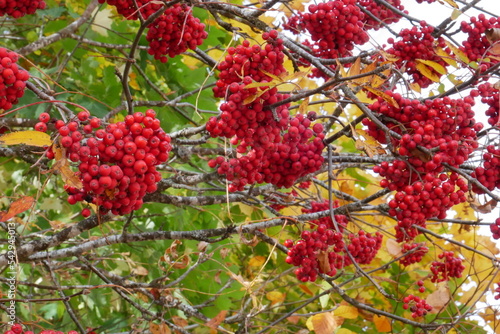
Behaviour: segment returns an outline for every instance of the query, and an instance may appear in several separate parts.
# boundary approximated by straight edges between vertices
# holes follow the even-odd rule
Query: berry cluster
[[[486,31],[493,28],[500,28],[500,18],[494,17],[488,18],[483,14],[479,14],[478,18],[472,16],[469,23],[464,21],[461,22],[461,30],[468,35],[467,40],[463,41],[460,50],[466,54],[470,61],[475,61],[481,64],[482,72],[499,61],[493,58],[486,62],[481,61],[488,56],[488,50],[491,46],[491,45],[486,36]]]
[[[486,147],[486,151],[483,155],[482,166],[476,167],[471,175],[473,177],[489,190],[493,190],[496,188],[500,188],[500,147],[496,147],[493,145],[489,145]],[[472,189],[475,193],[479,194],[483,194],[485,192],[474,184],[472,184]]]
[[[429,251],[428,247],[426,247],[425,243],[404,243],[402,249],[402,253],[404,254],[409,253],[400,259],[399,261],[402,265],[407,266],[411,265],[412,264],[420,262],[425,254]]]
[[[387,25],[398,22],[402,16],[388,8],[383,5],[380,5],[376,2],[372,0],[360,0],[359,4],[365,8],[369,13],[375,17],[374,19],[369,15],[365,15],[365,18],[363,19],[364,25],[366,29],[372,29],[377,30],[381,28],[384,24]],[[388,3],[397,9],[403,12],[408,13],[404,8],[400,0],[388,0],[387,3]]]
[[[492,236],[495,240],[500,239],[500,218],[497,218],[495,221],[495,223],[490,225],[490,231],[492,232]]]
[[[150,43],[148,53],[152,55],[162,62],[166,62],[168,57],[172,58],[190,49],[194,50],[197,46],[201,45],[208,36],[208,34],[205,30],[205,25],[197,18],[193,16],[191,7],[184,4],[176,3],[170,7],[150,25],[146,38],[149,43]]]
[[[226,101],[220,105],[221,113],[219,118],[213,117],[209,119],[206,127],[211,136],[231,138],[231,143],[236,146],[240,157],[227,160],[222,156],[209,161],[209,167],[217,169],[218,173],[226,175],[227,180],[231,181],[228,191],[242,190],[245,185],[265,182],[274,184],[280,187],[291,187],[297,179],[319,169],[323,161],[321,153],[324,147],[322,140],[324,137],[322,124],[316,123],[310,129],[316,113],[309,113],[307,118],[300,114],[291,119],[286,103],[272,110],[270,106],[289,96],[278,93],[277,87],[259,84],[273,81],[271,76],[278,76],[286,71],[283,66],[284,57],[282,41],[275,30],[262,35],[267,42],[265,46],[252,45],[247,41],[235,48],[229,48],[227,57],[218,66],[220,73],[214,92],[215,97],[223,97]],[[253,83],[259,83],[257,87],[249,86]]]
[[[109,5],[115,6],[118,13],[124,17],[129,20],[137,20],[139,17],[139,12],[143,19],[147,19],[150,16],[159,10],[163,6],[156,1],[148,0],[98,0],[100,4],[106,3]]]
[[[420,298],[421,297],[415,296],[410,294],[403,299],[403,309],[407,310],[410,309],[413,318],[416,318],[424,316],[429,312],[432,310],[432,306],[429,305],[425,300]]]
[[[27,14],[33,14],[36,10],[40,9],[44,9],[46,7],[46,3],[41,0],[5,0],[0,2],[0,16],[8,15],[16,19],[24,16]]]
[[[19,68],[16,63],[18,59],[17,53],[8,50],[4,48],[0,48],[0,109],[7,110],[17,103],[19,98],[23,96],[25,90],[26,82],[30,77],[27,71]]]
[[[417,284],[419,288],[418,289],[420,293],[424,293],[425,291],[424,282],[422,280],[418,280],[420,281],[417,281]]]
[[[460,278],[462,275],[462,273],[465,268],[462,263],[462,259],[454,257],[454,253],[450,251],[446,251],[438,255],[438,258],[443,261],[433,261],[431,265],[431,270],[432,274],[431,281],[434,282],[441,282],[450,280],[452,277],[456,278]]]
[[[144,194],[156,191],[157,187],[156,183],[162,178],[155,166],[166,161],[170,150],[170,138],[161,128],[155,112],[150,109],[144,114],[140,112],[125,117],[125,121],[111,124],[102,129],[100,119],[96,118],[90,119],[90,114],[85,111],[78,113],[78,120],[71,121],[66,124],[60,120],[56,121],[55,126],[60,136],[59,141],[65,155],[69,160],[78,164],[78,176],[82,182],[84,188],[65,187],[68,194],[68,201],[71,205],[81,201],[92,203],[100,207],[100,212],[105,213],[109,211],[117,215],[122,215],[138,209],[142,206]],[[37,131],[47,130],[40,125],[45,125],[50,116],[42,114],[40,118],[41,122],[36,125]],[[46,156],[51,159],[55,157],[53,150],[49,149]],[[90,210],[84,209],[81,214],[85,216],[90,215]]]
[[[336,0],[323,3],[309,5],[307,13],[300,13],[296,16],[292,16],[284,28],[296,34],[305,30],[309,32],[312,41],[307,41],[303,44],[310,49],[314,56],[325,59],[329,59],[350,56],[355,45],[360,45],[364,44],[370,39],[363,27],[365,15],[356,4],[356,0]],[[325,75],[315,68],[312,72],[312,77],[324,77]]]
[[[34,332],[30,331],[23,331],[22,325],[20,324],[13,324],[10,330],[5,331],[4,334],[34,334]],[[61,331],[49,330],[43,330],[38,334],[63,334],[65,333]],[[68,332],[68,334],[80,334],[76,331],[73,330]],[[90,331],[86,334],[95,334],[95,332],[91,331]]]
[[[385,92],[397,102],[397,107],[380,98],[370,106],[371,110],[386,117],[386,125],[397,134],[391,137],[391,144],[402,158],[375,166],[373,170],[386,178],[381,181],[381,186],[397,192],[389,204],[389,213],[398,219],[396,234],[397,242],[410,241],[419,233],[412,225],[425,226],[426,220],[432,217],[445,218],[447,210],[454,205],[466,201],[467,183],[455,173],[446,174],[443,163],[456,167],[462,164],[478,146],[476,134],[482,127],[481,123],[475,123],[474,114],[471,108],[475,101],[469,96],[460,101],[446,98],[422,101],[402,98],[398,93]],[[382,143],[386,143],[386,133],[377,127],[372,121],[366,119],[362,122],[368,127],[368,133]]]
[[[388,43],[392,44],[392,47],[386,51],[398,57],[396,64],[399,68],[405,68],[404,72],[412,77],[413,82],[417,83],[421,87],[427,87],[434,81],[423,75],[417,66],[423,66],[437,77],[441,77],[442,73],[437,72],[434,68],[417,63],[419,59],[432,61],[444,67],[448,66],[446,62],[434,52],[435,44],[444,49],[446,45],[443,38],[435,39],[432,35],[434,28],[428,25],[425,21],[420,21],[420,27],[415,26],[410,29],[403,29],[399,34],[400,39],[396,41],[392,38],[388,38]]]
[[[158,17],[148,26],[148,30],[146,38],[149,43],[148,53],[152,55],[162,62],[166,62],[168,57],[172,58],[184,52],[188,49],[195,49],[209,36],[205,30],[205,25],[197,18],[192,15],[192,8],[185,4],[176,3],[171,5]],[[164,6],[157,1],[147,0],[99,0],[100,4],[106,2],[110,5],[116,6],[118,13],[130,20],[137,20],[140,14],[145,20]]]
[[[349,265],[354,261],[359,264],[369,264],[376,255],[381,246],[382,240],[382,235],[378,232],[373,235],[362,230],[355,234],[351,233],[347,235],[347,244],[344,240],[343,233],[347,223],[347,217],[343,215],[334,215],[336,225],[330,216],[325,217],[310,221],[311,230],[304,230],[301,234],[301,239],[295,243],[291,240],[286,240],[284,245],[289,248],[288,255],[286,259],[287,263],[298,267],[295,271],[297,278],[303,282],[316,280],[318,274],[322,273],[331,276],[335,276],[337,270]],[[307,213],[321,212],[329,209],[328,201],[321,202],[311,202],[311,209],[302,209],[302,212]],[[338,207],[338,202],[334,201],[334,207]]]
[[[382,244],[382,233],[377,232],[373,235],[360,230],[357,235],[353,234],[348,234],[349,243],[347,249],[350,254],[355,261],[359,264],[369,264],[375,257]],[[347,254],[344,256],[346,265],[348,265],[352,263],[351,257]]]
[[[495,126],[500,127],[500,120],[499,116],[500,112],[500,107],[499,90],[492,84],[487,82],[479,85],[476,90],[471,90],[471,96],[476,97],[481,95],[481,102],[489,107],[488,108],[485,113],[486,116],[488,116],[488,122],[491,126]]]

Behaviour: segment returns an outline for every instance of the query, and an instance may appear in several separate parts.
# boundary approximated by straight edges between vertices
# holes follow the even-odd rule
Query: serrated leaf
[[[11,204],[8,210],[9,211],[4,211],[0,212],[0,222],[4,222],[21,213],[28,210],[32,207],[35,202],[34,198],[30,196],[25,196],[18,199]]]
[[[458,59],[462,61],[463,63],[468,64],[470,63],[470,61],[466,54],[456,47],[450,42],[446,40],[445,41],[446,45],[448,46],[454,55],[458,57]]]
[[[440,80],[439,76],[434,72],[433,73],[432,68],[430,68],[426,65],[420,62],[417,62],[415,66],[418,71],[423,75],[429,79],[435,82],[439,82]]]
[[[347,319],[354,319],[358,317],[358,310],[356,307],[349,305],[341,305],[334,311],[334,315],[337,316]]]
[[[0,136],[0,144],[7,145],[15,145],[22,144],[39,147],[48,146],[52,145],[52,141],[50,137],[47,133],[31,130],[22,131],[12,132]]]
[[[415,60],[419,63],[422,63],[430,67],[436,71],[438,73],[443,75],[448,73],[445,67],[438,63],[433,61],[421,59],[417,59]]]
[[[375,314],[373,318],[373,321],[378,332],[381,333],[388,332],[392,331],[392,328],[391,323],[388,318],[384,316],[380,316]]]

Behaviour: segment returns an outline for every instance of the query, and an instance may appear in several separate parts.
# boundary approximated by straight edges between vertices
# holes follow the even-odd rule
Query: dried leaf
[[[152,322],[150,324],[150,328],[149,328],[152,334],[171,334],[171,330],[170,329],[166,324],[162,322],[162,323],[158,325]]]
[[[34,198],[30,196],[25,196],[18,199],[11,204],[8,210],[9,211],[4,211],[0,212],[0,222],[4,222],[21,213],[31,208],[35,202]]]
[[[349,305],[341,305],[334,311],[334,315],[337,316],[347,319],[354,319],[358,317],[358,310],[356,307]]]
[[[208,327],[215,329],[225,320],[226,315],[228,311],[227,310],[223,310],[216,315],[216,316],[211,319],[206,323],[204,324]]]
[[[476,201],[470,203],[471,208],[480,213],[486,214],[492,212],[493,210],[496,206],[498,202],[494,199],[491,199],[491,200],[482,205],[476,200]]]
[[[439,286],[437,290],[431,294],[427,296],[426,300],[427,304],[428,304],[434,308],[431,312],[432,313],[438,313],[443,307],[447,305],[450,300],[450,293],[449,288],[446,282],[442,282]]]
[[[325,273],[329,273],[331,270],[331,268],[328,256],[328,252],[322,250],[318,253],[317,257],[319,265],[320,270]]]
[[[148,275],[148,270],[145,268],[141,266],[136,266],[138,267],[133,268],[131,272],[131,274],[135,275],[144,276]]]
[[[189,256],[185,255],[180,258],[180,261],[178,260],[172,264],[172,267],[176,269],[185,269],[189,264],[190,260]]]
[[[61,145],[56,144],[52,147],[55,157],[55,163],[51,169],[60,173],[62,178],[66,185],[79,189],[83,188],[83,183],[76,174],[76,173],[72,171],[67,160],[65,150]]]
[[[395,257],[398,257],[402,255],[402,249],[400,245],[396,240],[392,239],[387,239],[386,244],[387,250],[389,254]]]
[[[48,146],[53,145],[49,135],[46,133],[41,132],[32,130],[28,130],[24,131],[11,132],[0,136],[0,144],[9,145],[13,145],[22,144],[40,147]]]
[[[377,155],[386,154],[386,152],[382,146],[381,146],[377,140],[376,140],[364,130],[359,129],[355,129],[355,132],[359,135],[364,137],[364,140],[358,137],[356,140],[356,149],[364,151],[371,158]]]
[[[296,315],[291,315],[293,316],[289,316],[287,319],[289,322],[295,325],[300,321],[301,317]]]
[[[205,252],[207,248],[209,245],[209,243],[204,241],[200,241],[197,245],[197,247],[198,251],[203,252]]]
[[[187,320],[178,316],[175,315],[171,317],[173,323],[178,326],[181,327],[186,327],[188,324]]]
[[[488,41],[492,44],[500,40],[500,28],[490,28],[492,29],[488,29],[485,31],[485,35]]]
[[[379,333],[388,332],[389,332],[393,329],[392,328],[391,324],[388,318],[384,316],[380,316],[375,314],[373,320],[374,323],[376,328]]]

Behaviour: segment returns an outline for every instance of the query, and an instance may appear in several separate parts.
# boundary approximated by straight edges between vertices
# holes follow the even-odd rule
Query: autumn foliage
[[[34,333],[268,333],[281,332],[329,334],[445,332],[466,333],[498,333],[498,305],[494,302],[500,298],[499,251],[495,240],[500,239],[500,127],[499,114],[500,22],[489,0],[470,2],[447,0],[370,0],[219,2],[149,0],[0,1],[4,36],[0,50],[0,262],[1,268],[0,329],[9,334]],[[423,18],[425,11],[441,14]]]

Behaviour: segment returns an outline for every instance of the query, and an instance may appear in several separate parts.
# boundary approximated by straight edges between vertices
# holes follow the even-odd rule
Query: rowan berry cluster
[[[409,309],[412,313],[412,317],[415,318],[421,317],[427,315],[427,313],[431,311],[433,307],[429,305],[425,300],[418,297],[410,294],[403,299],[403,309],[407,310]]]
[[[481,123],[475,123],[474,114],[471,108],[474,102],[470,96],[460,100],[454,100],[447,98],[422,101],[402,98],[398,93],[385,92],[397,102],[397,107],[380,98],[370,106],[370,110],[387,117],[386,126],[398,135],[391,136],[391,146],[396,148],[401,158],[375,166],[373,170],[386,178],[381,181],[381,186],[397,192],[389,204],[389,214],[397,218],[396,238],[399,242],[412,240],[419,232],[413,225],[425,227],[426,220],[433,217],[445,218],[447,210],[454,205],[466,201],[467,182],[456,173],[445,173],[443,162],[455,167],[462,164],[478,146],[476,132],[483,128]],[[386,143],[386,133],[380,129],[370,120],[366,119],[362,122],[368,127],[368,133],[382,143]]]
[[[384,24],[388,25],[400,21],[401,15],[397,13],[385,6],[381,5],[376,2],[372,0],[359,0],[359,4],[365,8],[373,17],[367,14],[366,13],[363,21],[365,29],[372,29],[377,30],[381,28]],[[409,12],[404,10],[404,6],[402,5],[400,0],[389,0],[386,2],[394,7],[404,13],[408,13]]]
[[[156,169],[157,165],[166,161],[170,150],[170,138],[161,128],[155,112],[150,109],[143,113],[137,112],[133,115],[126,115],[125,121],[107,125],[105,128],[101,128],[101,121],[97,118],[90,118],[90,114],[85,111],[78,113],[78,120],[71,121],[66,124],[60,120],[56,121],[55,125],[59,135],[59,142],[62,147],[63,156],[78,164],[78,170],[77,174],[83,185],[82,190],[74,187],[66,187],[69,204],[85,201],[99,206],[101,213],[111,212],[117,215],[122,215],[138,209],[142,206],[144,194],[156,191],[157,183],[162,177]],[[49,159],[54,159],[57,148],[50,148],[46,154]],[[40,123],[45,123],[50,116],[42,114]],[[84,209],[81,214],[86,217],[90,215],[90,209]],[[37,125],[37,130],[44,130]]]
[[[309,221],[311,230],[304,230],[301,234],[301,239],[295,243],[291,240],[286,240],[284,245],[289,248],[286,260],[287,263],[298,267],[295,271],[297,278],[303,282],[310,281],[315,281],[320,273],[332,276],[336,274],[337,270],[352,264],[352,260],[359,264],[369,264],[376,255],[381,246],[382,240],[382,235],[378,232],[373,235],[362,230],[355,234],[349,233],[345,243],[343,233],[348,221],[346,216],[342,215],[334,215],[335,222],[328,216]],[[308,213],[321,212],[329,209],[329,204],[327,200],[322,202],[311,202],[311,208],[303,208],[301,212]],[[334,208],[339,206],[336,200],[333,204]]]
[[[192,15],[192,8],[186,4],[176,3],[170,6],[148,26],[148,30],[146,38],[149,43],[148,53],[154,56],[154,58],[163,62],[167,62],[167,56],[172,58],[184,52],[188,49],[196,49],[197,46],[201,45],[208,35],[205,29],[205,25],[197,18]],[[147,19],[153,14],[162,8],[164,5],[152,0],[99,0],[100,4],[106,2],[110,5],[116,6],[118,13],[130,20],[137,20],[140,14],[143,19]]]
[[[319,169],[323,161],[321,153],[324,147],[322,140],[324,136],[322,123],[312,124],[316,113],[309,113],[306,118],[300,114],[290,118],[287,103],[273,109],[269,107],[289,96],[278,93],[277,87],[260,84],[273,81],[271,76],[278,76],[286,71],[283,66],[284,57],[282,41],[275,30],[262,35],[267,42],[265,46],[252,45],[247,41],[235,48],[229,48],[227,57],[218,66],[220,73],[214,92],[215,97],[223,97],[226,101],[220,105],[221,113],[219,118],[213,117],[209,119],[206,127],[211,136],[231,138],[231,144],[237,145],[237,152],[242,156],[227,160],[221,156],[208,162],[211,168],[217,167],[218,174],[226,174],[227,180],[231,181],[228,191],[242,190],[245,185],[266,182],[282,187],[291,187],[297,179]]]
[[[491,126],[495,126],[500,127],[500,120],[499,115],[500,111],[500,107],[499,90],[495,86],[490,83],[486,82],[478,86],[476,90],[471,90],[471,96],[476,97],[481,95],[481,102],[489,107],[488,108],[485,113],[486,116],[488,116],[488,122]]]
[[[156,1],[148,0],[98,0],[100,4],[106,3],[109,5],[115,6],[118,13],[123,16],[128,20],[135,20],[139,19],[139,13],[145,21],[153,14],[159,10],[163,6]]]
[[[434,82],[427,77],[423,75],[418,66],[422,66],[434,76],[441,77],[443,73],[436,71],[433,67],[427,66],[418,60],[427,60],[439,64],[444,68],[448,65],[442,58],[435,53],[434,47],[447,48],[443,38],[435,39],[432,35],[434,28],[428,25],[425,21],[420,21],[420,27],[415,26],[410,29],[403,29],[399,34],[400,39],[396,40],[389,38],[388,41],[393,46],[386,51],[398,57],[396,64],[399,68],[405,68],[404,72],[411,76],[413,82],[417,83],[421,87],[427,87]]]
[[[497,218],[494,223],[490,225],[490,231],[492,232],[492,236],[495,240],[500,239],[500,218]]]
[[[8,15],[16,19],[24,16],[27,14],[34,14],[36,10],[40,9],[44,9],[46,7],[46,3],[44,1],[32,0],[5,0],[0,2],[0,16]]]
[[[449,251],[446,251],[438,255],[438,259],[442,261],[433,261],[431,265],[431,270],[432,274],[431,281],[434,282],[441,282],[450,280],[450,278],[460,278],[462,275],[462,273],[465,268],[462,263],[462,259],[455,257],[453,252]]]
[[[461,21],[461,30],[468,35],[467,39],[463,41],[460,50],[466,54],[470,61],[474,61],[481,64],[481,70],[483,71],[498,62],[494,57],[483,63],[483,59],[488,56],[488,50],[492,45],[488,39],[485,32],[490,29],[496,28],[500,28],[500,18],[495,17],[487,18],[483,13],[477,16],[479,17],[471,17],[469,22]]]
[[[150,43],[148,53],[152,55],[162,62],[166,62],[168,57],[172,58],[190,49],[195,50],[197,46],[201,45],[208,36],[208,34],[205,30],[205,25],[197,18],[192,15],[192,8],[184,4],[176,3],[170,7],[150,25],[149,24],[146,39]]]
[[[310,49],[312,54],[316,57],[328,59],[350,56],[355,45],[360,45],[364,44],[370,39],[364,28],[364,21],[365,15],[356,4],[356,0],[336,0],[323,3],[309,5],[307,13],[300,13],[290,18],[284,28],[296,34],[306,30],[311,35],[311,41],[306,40],[303,44]],[[325,74],[316,68],[313,68],[311,77],[322,77],[326,79]],[[303,66],[309,66],[309,62],[304,62]],[[336,66],[332,65],[330,67],[334,68]]]
[[[486,151],[483,155],[482,165],[475,168],[471,176],[475,178],[479,182],[490,191],[494,190],[496,188],[500,188],[500,147],[492,145],[488,145],[486,148],[487,153]],[[472,184],[472,190],[476,193],[481,195],[485,192],[474,184]]]
[[[30,77],[27,71],[19,68],[16,63],[18,59],[18,54],[12,51],[9,51],[4,48],[0,48],[0,109],[7,110],[11,108],[14,104],[18,103],[18,99],[24,95],[26,84],[26,82]]]
[[[407,266],[411,265],[412,264],[420,262],[425,254],[429,251],[428,247],[426,247],[425,243],[406,243],[404,244],[403,244],[401,252],[404,254],[409,253],[400,259],[399,261],[402,265]]]
[[[10,330],[5,331],[4,334],[34,334],[34,332],[32,331],[23,331],[23,328],[21,324],[13,324]],[[65,334],[65,333],[61,331],[49,330],[43,330],[38,334]],[[73,330],[68,332],[68,334],[80,334],[76,331]],[[95,334],[95,332],[91,331],[86,334]]]

